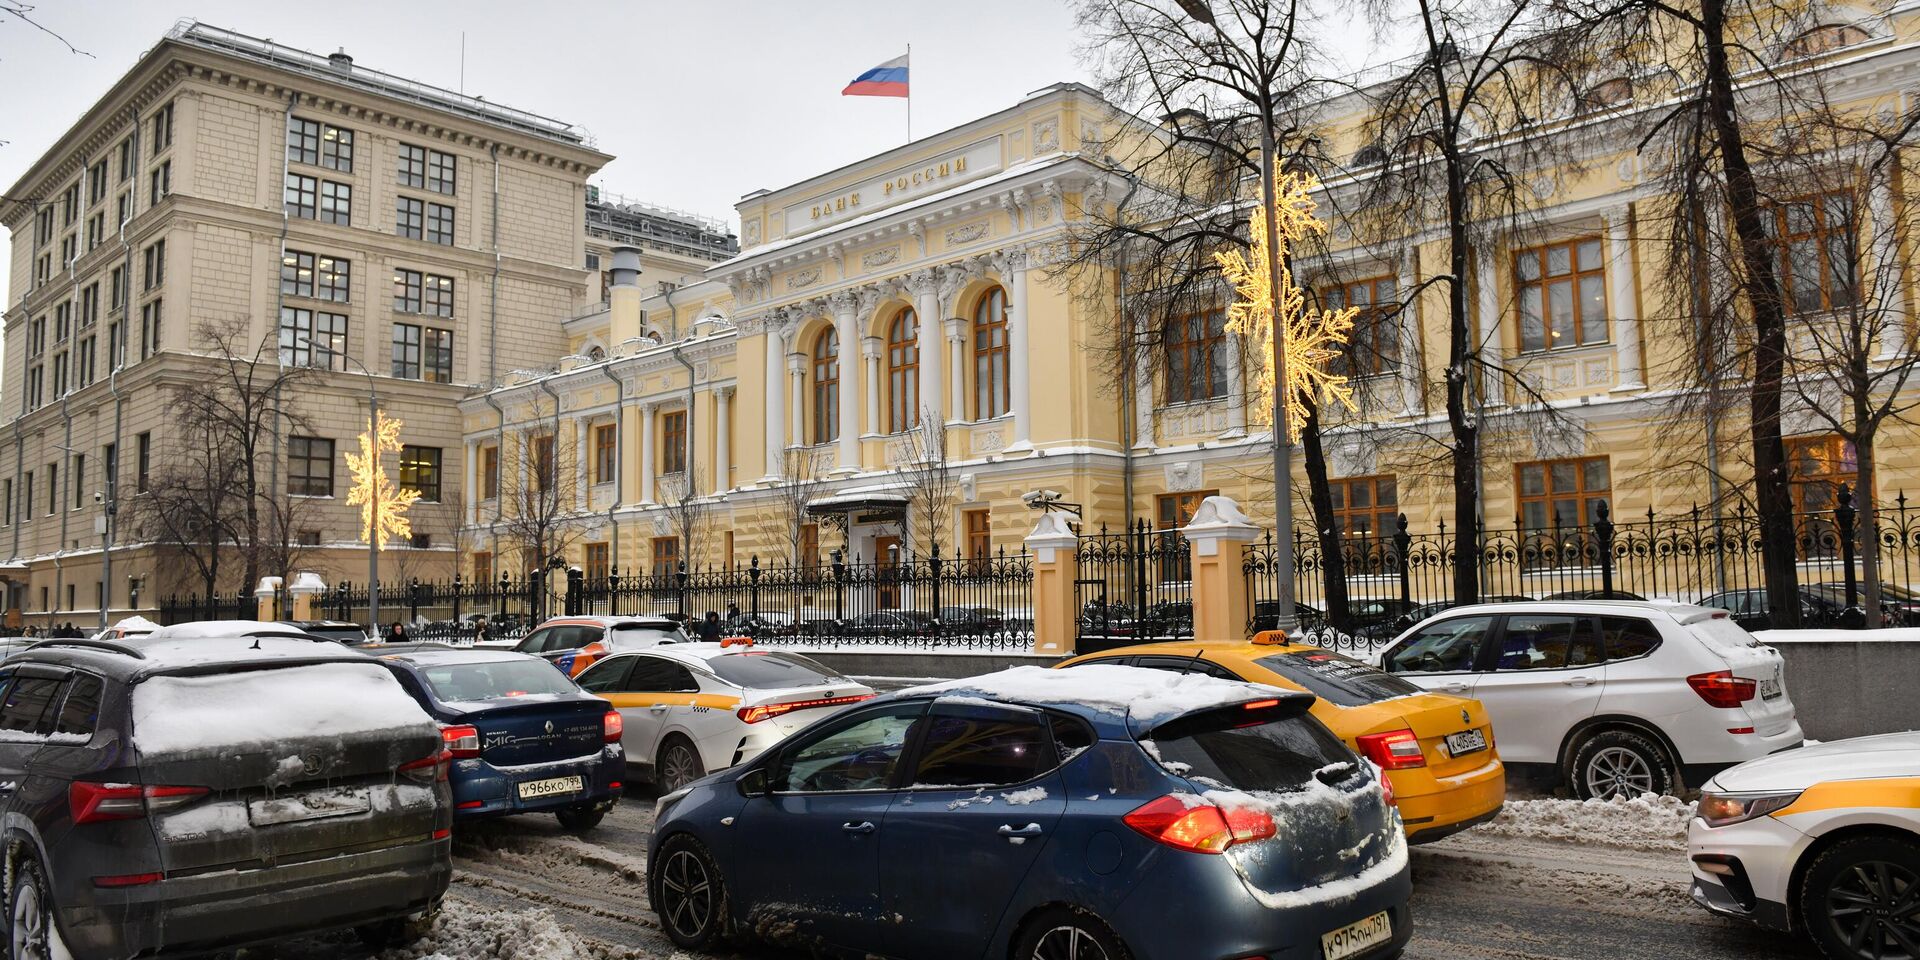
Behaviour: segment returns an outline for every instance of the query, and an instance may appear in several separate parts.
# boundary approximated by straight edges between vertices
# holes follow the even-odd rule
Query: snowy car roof
[[[1106,664],[1089,664],[1062,669],[1024,665],[985,675],[908,688],[894,695],[901,698],[924,695],[961,696],[1011,703],[1075,708],[1086,715],[1144,729],[1205,709],[1261,700],[1284,699],[1312,702],[1312,694],[1204,675]]]

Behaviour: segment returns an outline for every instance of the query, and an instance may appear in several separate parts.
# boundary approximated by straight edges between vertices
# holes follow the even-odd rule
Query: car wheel
[[[1087,911],[1055,907],[1041,912],[1028,921],[1016,943],[1012,956],[1013,960],[1126,960],[1131,956],[1119,939],[1098,917]]]
[[[22,853],[16,873],[9,903],[9,960],[50,960],[52,953],[51,942],[57,938],[53,906],[43,872],[37,860]]]
[[[587,831],[597,826],[604,819],[605,811],[592,805],[584,805],[556,811],[556,816],[561,826],[570,831]]]
[[[1821,853],[1808,870],[1801,885],[1799,909],[1802,922],[1825,956],[1834,960],[1889,960],[1916,956],[1912,946],[1920,941],[1920,843],[1904,837],[1873,835],[1844,840]]]
[[[1607,800],[1636,797],[1646,793],[1671,794],[1677,789],[1677,776],[1665,750],[1645,735],[1629,731],[1607,730],[1585,739],[1576,750],[1566,772],[1570,790],[1576,798]]]
[[[426,937],[431,930],[433,919],[432,914],[416,918],[400,918],[355,927],[355,933],[365,946],[376,951],[409,947]]]
[[[715,945],[724,937],[728,923],[729,909],[726,884],[704,844],[683,833],[668,839],[649,865],[649,898],[663,929],[678,947],[702,950]]]
[[[669,738],[660,751],[656,764],[658,786],[665,792],[672,792],[704,776],[706,772],[698,752],[691,742],[677,735]]]

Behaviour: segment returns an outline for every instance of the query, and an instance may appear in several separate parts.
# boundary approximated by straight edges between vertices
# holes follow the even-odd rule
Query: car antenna
[[[1183,676],[1188,674],[1193,667],[1199,663],[1205,652],[1204,648],[1201,648],[1192,656],[1182,668],[1179,675]]]

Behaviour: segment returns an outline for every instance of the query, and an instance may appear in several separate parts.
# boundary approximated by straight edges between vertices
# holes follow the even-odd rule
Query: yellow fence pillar
[[[277,596],[283,580],[279,577],[262,577],[257,585],[255,592],[257,606],[255,619],[264,622],[278,620]]]
[[[302,621],[321,619],[314,616],[313,609],[315,598],[325,592],[327,586],[317,573],[304,571],[297,575],[288,589],[292,604],[291,620]]]
[[[1075,588],[1077,576],[1077,536],[1068,525],[1068,514],[1044,512],[1024,542],[1033,557],[1033,621],[1035,653],[1064,656],[1073,654],[1076,635]]]
[[[1243,567],[1244,545],[1257,539],[1260,531],[1231,498],[1220,496],[1206,497],[1181,533],[1190,542],[1193,639],[1197,642],[1237,642],[1245,639],[1251,614],[1246,578]]]

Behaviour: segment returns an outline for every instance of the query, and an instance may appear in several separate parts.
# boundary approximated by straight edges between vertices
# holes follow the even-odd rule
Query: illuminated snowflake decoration
[[[1316,310],[1307,308],[1305,292],[1295,284],[1291,272],[1284,266],[1290,245],[1311,235],[1324,233],[1328,226],[1313,214],[1316,206],[1309,193],[1319,185],[1316,177],[1282,172],[1275,175],[1275,220],[1280,236],[1276,254],[1282,266],[1278,278],[1268,278],[1266,217],[1257,209],[1252,221],[1250,249],[1217,252],[1213,256],[1223,275],[1234,287],[1238,298],[1228,311],[1226,329],[1241,336],[1252,354],[1260,358],[1255,368],[1253,404],[1256,411],[1273,410],[1274,368],[1271,344],[1274,279],[1282,318],[1286,400],[1285,417],[1289,438],[1297,442],[1307,419],[1301,397],[1319,396],[1321,403],[1337,402],[1352,411],[1356,407],[1347,377],[1328,368],[1348,341],[1358,309]]]
[[[347,503],[361,507],[362,527],[361,538],[374,546],[396,539],[411,538],[411,524],[405,513],[420,495],[418,490],[397,488],[387,475],[382,462],[382,454],[401,451],[400,430],[402,421],[389,418],[382,412],[372,435],[363,431],[358,437],[359,453],[347,452],[345,456],[353,481]],[[377,537],[374,530],[374,504],[379,506],[379,529]]]

